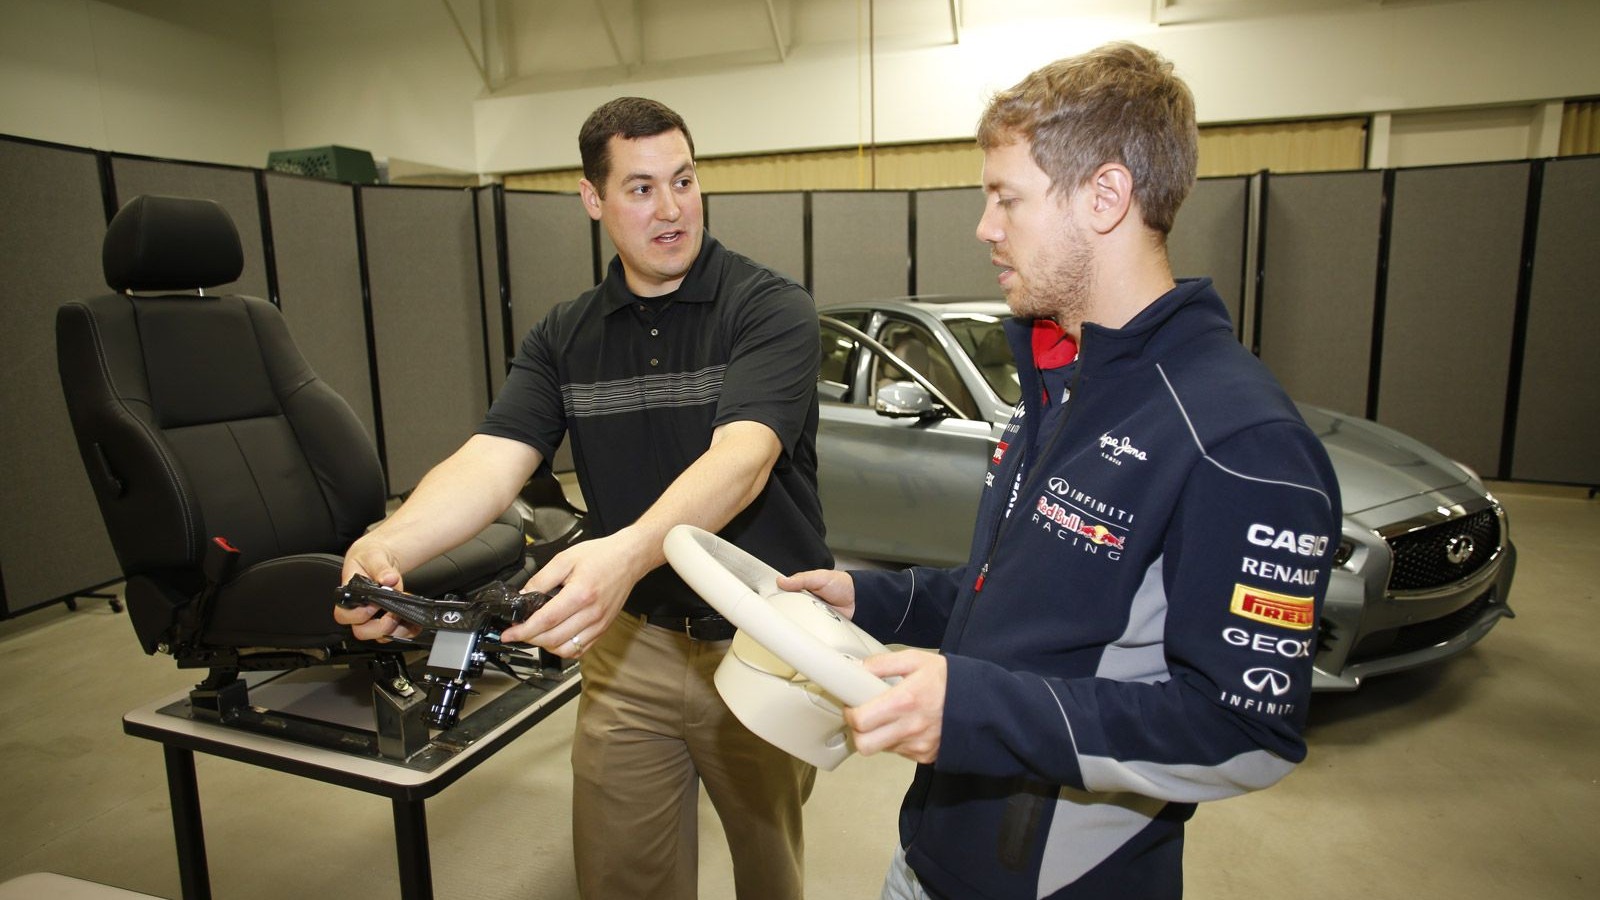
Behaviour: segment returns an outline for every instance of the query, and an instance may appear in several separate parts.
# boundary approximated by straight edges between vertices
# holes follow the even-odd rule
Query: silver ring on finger
[[[582,653],[584,646],[578,635],[574,635],[568,642],[577,652]]]

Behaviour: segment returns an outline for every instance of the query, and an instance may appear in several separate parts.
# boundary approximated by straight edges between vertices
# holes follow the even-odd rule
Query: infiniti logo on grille
[[[1445,548],[1445,555],[1447,560],[1454,565],[1462,565],[1470,559],[1476,550],[1475,541],[1468,535],[1457,535],[1449,540]]]

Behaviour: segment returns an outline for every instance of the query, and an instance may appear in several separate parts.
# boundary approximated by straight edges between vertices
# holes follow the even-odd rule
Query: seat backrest
[[[204,289],[237,280],[243,265],[237,230],[225,211],[212,201],[144,195],[129,202],[115,215],[104,240],[103,265],[112,294],[64,304],[57,313],[58,366],[73,429],[108,531],[125,576],[160,572],[188,581],[197,571],[210,538],[223,537],[240,550],[243,566],[295,553],[339,553],[384,512],[385,484],[374,444],[348,403],[317,377],[298,350],[278,309],[268,301],[242,296],[204,296]]]

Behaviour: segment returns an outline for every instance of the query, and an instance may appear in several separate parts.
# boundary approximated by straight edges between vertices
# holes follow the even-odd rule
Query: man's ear
[[[592,220],[599,221],[601,217],[601,205],[602,201],[599,192],[589,180],[580,178],[580,195],[584,208]]]
[[[1097,233],[1108,234],[1125,220],[1133,207],[1133,178],[1127,167],[1119,163],[1104,163],[1096,170],[1087,184],[1088,222]]]

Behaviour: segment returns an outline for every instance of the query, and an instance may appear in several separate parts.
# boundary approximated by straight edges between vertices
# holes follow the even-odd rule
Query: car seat
[[[884,327],[880,338],[900,361],[926,378],[967,418],[974,418],[979,414],[970,392],[962,382],[944,351],[936,346],[930,347],[932,337],[919,327],[908,323],[892,322]],[[877,380],[878,389],[901,379],[891,365],[883,365]]]
[[[181,667],[210,668],[209,686],[232,684],[240,670],[280,669],[374,658],[384,646],[360,642],[331,617],[345,549],[386,511],[386,482],[373,441],[349,405],[313,372],[297,348],[277,307],[258,298],[204,293],[239,278],[243,258],[237,231],[224,209],[208,200],[141,195],[124,206],[111,221],[103,245],[103,272],[113,293],[66,303],[58,309],[56,327],[59,374],[77,444],[123,575],[128,614],[144,651],[170,653]],[[499,578],[519,587],[532,570],[523,518],[514,508],[466,544],[405,574],[407,589],[425,596],[467,590]]]

